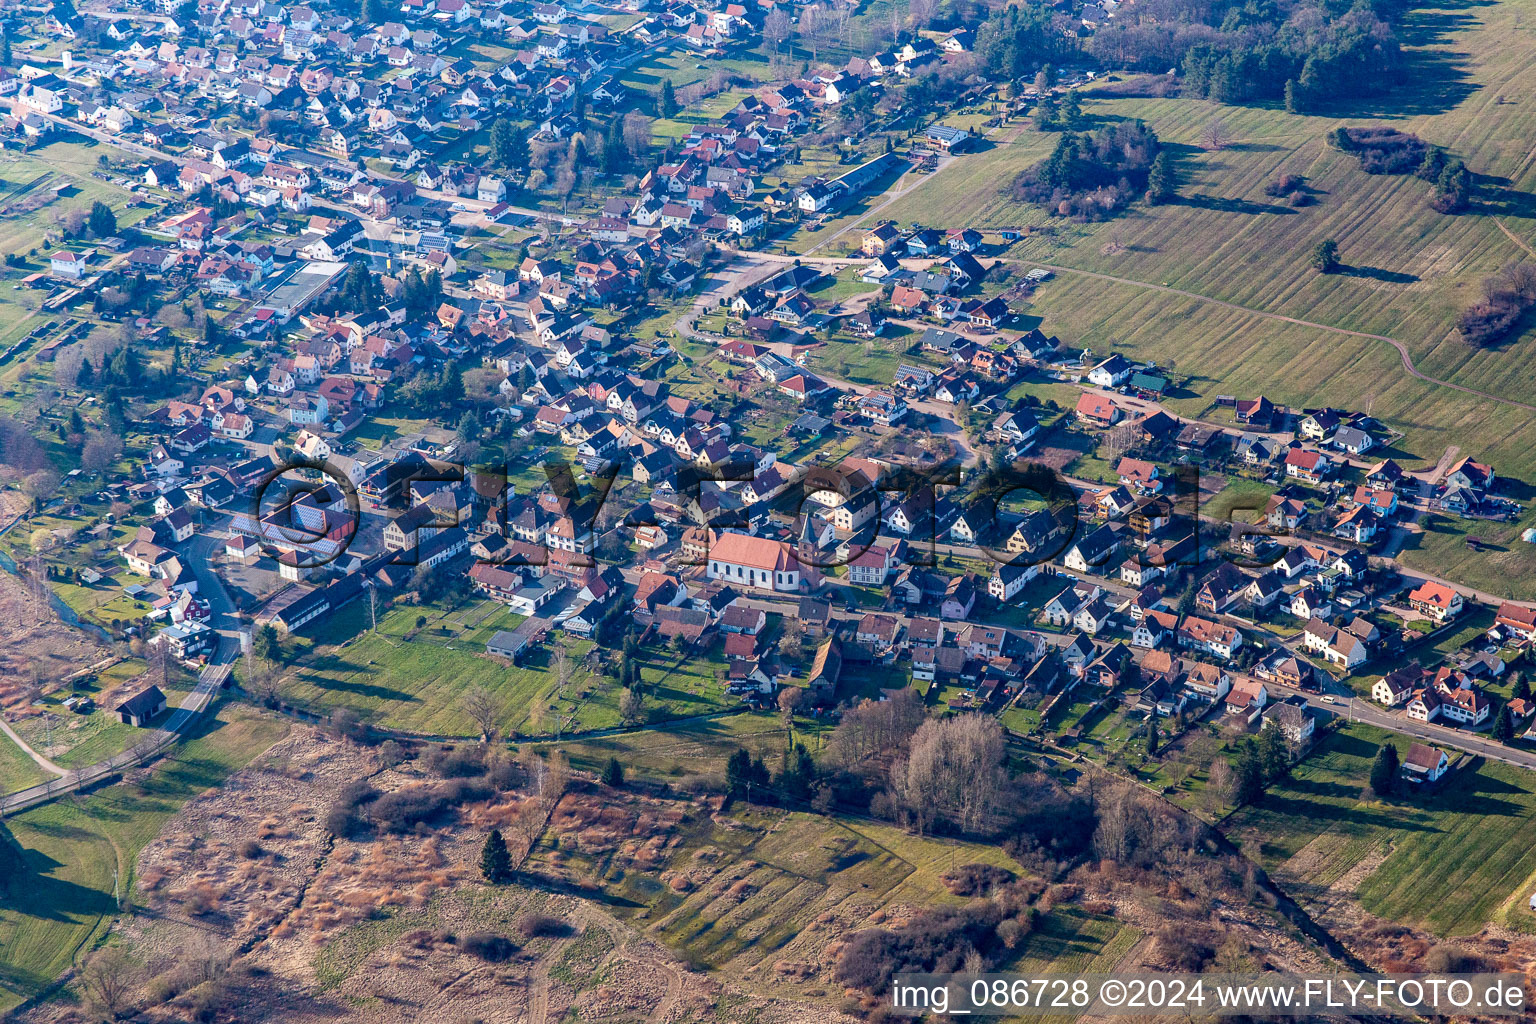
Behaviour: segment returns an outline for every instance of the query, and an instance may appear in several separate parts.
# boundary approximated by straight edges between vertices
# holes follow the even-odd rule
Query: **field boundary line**
[[[1530,404],[1428,376],[1417,369],[1405,344],[1389,336],[1353,330],[1244,306],[1179,288],[1131,279],[1103,273],[1027,259],[1009,258],[997,261],[1042,267],[1057,273],[1068,273],[1138,287],[1206,302],[1228,309],[1264,318],[1344,335],[1385,342],[1397,350],[1405,370],[1410,376],[1428,383],[1536,413],[1536,404]]]
[[[1497,226],[1508,238],[1529,255],[1536,257],[1536,249],[1533,249],[1506,226],[1501,218],[1493,217],[1494,221]]]

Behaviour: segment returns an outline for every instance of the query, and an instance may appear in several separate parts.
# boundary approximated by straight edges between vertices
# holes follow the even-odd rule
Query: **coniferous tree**
[[[1146,197],[1148,204],[1157,205],[1167,203],[1177,196],[1178,188],[1170,157],[1164,152],[1160,152],[1154,159],[1149,171]]]
[[[1245,739],[1239,750],[1234,775],[1234,803],[1240,806],[1258,800],[1264,793],[1264,774],[1260,755],[1257,746],[1251,737]]]
[[[1066,130],[1073,131],[1080,128],[1083,117],[1081,105],[1081,99],[1077,91],[1074,89],[1067,92],[1062,102],[1058,116],[1058,123]]]
[[[110,207],[98,200],[93,203],[87,218],[87,225],[92,234],[99,238],[107,238],[116,234],[117,228],[116,216]]]
[[[1399,769],[1399,756],[1394,744],[1384,742],[1378,750],[1370,771],[1370,788],[1379,796],[1389,795],[1394,789]]]
[[[615,758],[610,758],[602,771],[601,781],[604,786],[611,788],[618,788],[624,785],[624,774],[620,762]]]
[[[1454,213],[1464,209],[1469,201],[1471,192],[1471,175],[1461,160],[1455,159],[1448,162],[1437,178],[1435,193],[1431,201],[1434,208],[1444,213]]]
[[[622,171],[626,162],[626,151],[624,146],[621,119],[616,117],[610,122],[604,143],[603,158],[603,170],[605,174],[614,175]]]
[[[1507,707],[1502,707],[1497,710],[1493,730],[1493,736],[1500,742],[1506,744],[1513,742],[1515,735],[1513,723]]]
[[[509,883],[513,876],[512,862],[508,848],[499,830],[493,829],[489,834],[482,848],[480,867],[483,877],[492,884],[500,885]]]
[[[679,110],[679,106],[671,79],[664,79],[662,84],[658,109],[661,117],[669,119],[675,117]]]
[[[1281,728],[1272,726],[1262,731],[1259,738],[1259,746],[1264,782],[1267,786],[1285,777],[1290,768],[1290,752]]]
[[[1303,102],[1298,85],[1294,79],[1288,79],[1285,84],[1284,91],[1284,109],[1289,113],[1298,114],[1303,112]]]
[[[506,170],[526,169],[529,162],[526,136],[509,118],[499,118],[492,126],[490,142],[492,160],[495,165]]]
[[[1341,266],[1337,241],[1327,238],[1315,247],[1311,256],[1311,266],[1320,273],[1327,274],[1335,272]]]
[[[1053,93],[1044,93],[1039,96],[1034,114],[1034,122],[1037,130],[1044,131],[1056,126],[1058,122],[1058,109]]]
[[[1155,719],[1148,723],[1146,739],[1146,748],[1148,755],[1154,756],[1158,753],[1159,745],[1159,728]]]
[[[751,755],[744,749],[739,748],[728,757],[726,768],[726,778],[727,786],[733,794],[744,794],[750,783],[751,769]]]

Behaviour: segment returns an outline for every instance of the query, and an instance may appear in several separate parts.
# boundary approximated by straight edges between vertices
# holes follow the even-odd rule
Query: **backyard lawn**
[[[469,736],[479,731],[460,701],[472,689],[483,686],[500,706],[499,729],[506,735],[553,735],[622,726],[618,705],[621,689],[614,677],[590,671],[585,664],[595,645],[557,631],[519,666],[485,654],[485,644],[497,631],[515,629],[523,620],[501,605],[474,598],[459,607],[403,606],[380,616],[376,631],[366,628],[366,607],[352,606],[322,634],[297,646],[293,669],[281,686],[286,700],[320,712],[344,706],[378,727],[439,736]],[[724,664],[717,652],[691,652],[685,656],[664,647],[642,649],[638,663],[644,684],[646,720],[654,722],[730,709],[739,702],[716,679]],[[555,667],[562,649],[570,667],[570,683],[561,691]]]

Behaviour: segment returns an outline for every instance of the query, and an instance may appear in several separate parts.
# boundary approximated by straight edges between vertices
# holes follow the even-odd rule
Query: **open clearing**
[[[75,799],[49,804],[7,820],[0,830],[0,842],[13,840],[24,849],[31,876],[14,885],[0,909],[0,1011],[7,1010],[41,988],[69,966],[75,953],[96,936],[114,913],[114,881],[121,891],[133,891],[133,867],[138,850],[153,839],[188,799],[219,783],[280,739],[289,729],[284,721],[227,705],[191,739],[169,756],[121,783]]]
[[[1382,742],[1391,742],[1406,755],[1409,738],[1358,724],[1344,726],[1295,769],[1290,780],[1273,788],[1261,801],[1228,818],[1222,828],[1304,904],[1320,898],[1363,859],[1379,858],[1379,865],[1361,878],[1350,877],[1360,906],[1383,919],[1420,926],[1440,935],[1471,935],[1488,923],[1517,887],[1536,873],[1536,848],[1529,839],[1536,822],[1536,779],[1529,773],[1478,758],[1465,758],[1434,790],[1414,791],[1387,801],[1362,798],[1376,750]],[[1527,928],[1536,925],[1536,917],[1519,908],[1508,912],[1505,923]]]
[[[320,712],[344,706],[377,726],[436,736],[473,736],[480,732],[459,701],[473,687],[484,686],[500,706],[499,728],[505,735],[544,735],[616,728],[623,724],[617,705],[621,691],[614,677],[590,672],[586,663],[595,646],[589,641],[561,636],[554,643],[541,645],[518,667],[485,654],[485,643],[499,630],[511,630],[524,620],[492,601],[472,600],[453,609],[412,606],[397,608],[380,617],[377,632],[366,629],[367,607],[356,601],[331,622],[283,685],[285,699]],[[645,709],[650,723],[726,710],[739,703],[716,678],[723,661],[713,653],[683,657],[665,647],[642,650],[639,665],[647,693]],[[562,693],[554,666],[557,648],[565,651],[571,667],[571,680]],[[428,621],[418,628],[418,616]]]

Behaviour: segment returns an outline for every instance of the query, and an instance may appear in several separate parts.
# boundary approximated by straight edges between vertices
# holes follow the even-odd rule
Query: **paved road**
[[[1482,733],[1430,723],[1423,723],[1408,719],[1405,714],[1389,711],[1368,700],[1343,693],[1333,694],[1330,701],[1325,695],[1287,690],[1305,697],[1309,706],[1383,729],[1419,738],[1438,746],[1451,747],[1476,755],[1525,768],[1536,770],[1536,751],[1514,748],[1501,744]]]
[[[151,760],[172,747],[183,734],[195,726],[227,678],[239,654],[234,608],[210,563],[216,540],[209,536],[196,536],[186,546],[187,563],[198,578],[200,592],[210,603],[212,625],[220,634],[219,644],[200,674],[195,688],[159,729],[147,731],[145,739],[129,750],[54,780],[0,797],[0,816],[12,814],[48,802],[61,795],[93,784],[127,769]],[[96,713],[110,714],[104,709]]]

